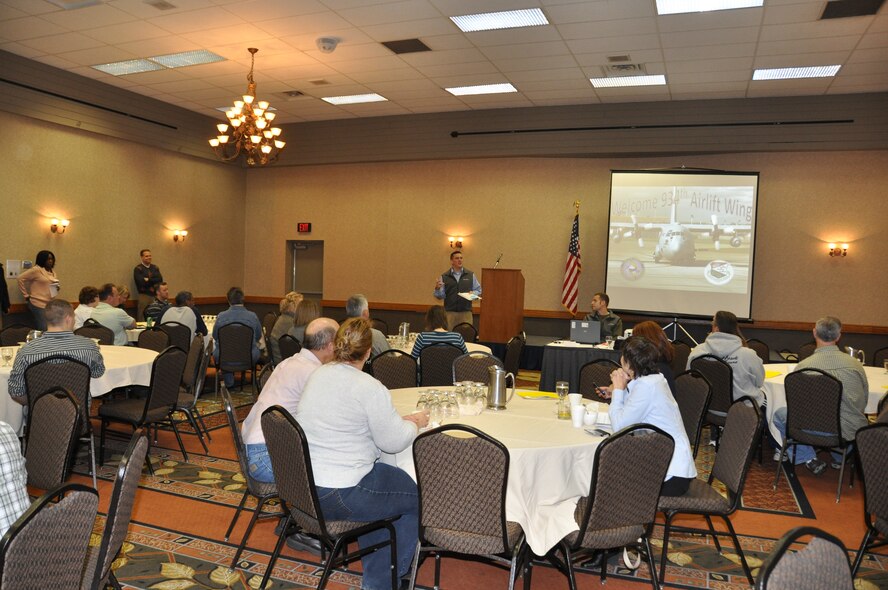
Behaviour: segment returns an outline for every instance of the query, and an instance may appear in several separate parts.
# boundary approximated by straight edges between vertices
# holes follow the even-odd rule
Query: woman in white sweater
[[[658,349],[644,337],[633,337],[626,342],[622,349],[621,368],[613,370],[611,377],[614,388],[609,413],[614,431],[639,423],[653,424],[666,432],[674,439],[674,451],[661,492],[664,496],[679,496],[686,493],[691,482],[697,474],[691,449],[678,406],[673,397],[666,379],[657,371]]]
[[[401,417],[392,405],[390,393],[381,383],[362,370],[371,352],[372,336],[369,319],[351,318],[338,329],[334,346],[334,361],[317,369],[307,381],[295,417],[304,430],[310,448],[313,473],[324,518],[335,520],[369,521],[395,516],[401,517],[394,522],[397,538],[398,573],[401,577],[409,572],[418,537],[418,496],[415,482],[402,469],[377,462],[382,452],[394,454],[410,447],[419,429],[428,423],[428,413],[416,413]],[[390,557],[388,548],[364,556],[362,590],[382,590],[391,588]],[[382,530],[359,537],[359,546],[364,547],[385,539],[388,532]]]

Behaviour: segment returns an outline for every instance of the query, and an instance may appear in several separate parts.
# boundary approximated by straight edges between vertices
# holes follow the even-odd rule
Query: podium
[[[481,282],[483,289],[483,295],[481,303],[479,327],[479,340],[486,342],[506,343],[514,336],[523,332],[524,293],[525,281],[520,269],[505,269],[483,268]]]

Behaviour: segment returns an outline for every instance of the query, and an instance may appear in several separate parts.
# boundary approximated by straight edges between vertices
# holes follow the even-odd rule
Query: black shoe
[[[304,533],[295,533],[287,537],[286,542],[287,546],[294,550],[307,552],[319,556],[321,555],[321,542],[316,538]]]

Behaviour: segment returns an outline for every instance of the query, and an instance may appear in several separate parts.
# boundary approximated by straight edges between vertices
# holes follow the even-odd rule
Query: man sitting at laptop
[[[607,294],[600,292],[594,295],[591,302],[592,313],[586,315],[584,319],[587,321],[598,321],[601,325],[601,338],[611,337],[616,338],[623,334],[623,327],[621,318],[608,310],[609,298]]]

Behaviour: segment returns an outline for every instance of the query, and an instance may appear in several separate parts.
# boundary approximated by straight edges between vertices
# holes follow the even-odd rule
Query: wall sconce
[[[449,238],[449,244],[452,249],[461,249],[463,245],[463,238],[460,236],[457,237],[451,236]]]
[[[839,245],[835,243],[829,243],[829,256],[833,257],[837,256],[841,256],[843,257],[847,256],[848,247],[848,243],[843,243]]]
[[[187,230],[174,230],[173,234],[173,238],[174,242],[180,242],[180,241],[184,242],[188,234]]]
[[[60,220],[56,218],[51,219],[51,224],[50,228],[52,233],[64,234],[69,224],[69,220],[65,219]]]

